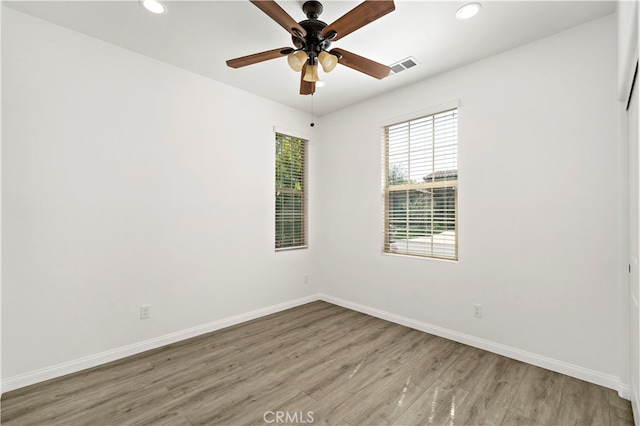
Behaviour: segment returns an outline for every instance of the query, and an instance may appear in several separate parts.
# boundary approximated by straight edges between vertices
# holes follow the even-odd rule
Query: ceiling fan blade
[[[315,92],[316,84],[315,82],[309,82],[304,80],[303,78],[305,74],[307,65],[306,63],[301,70],[300,91],[300,95],[307,95],[312,94]]]
[[[303,38],[306,34],[306,30],[299,24],[273,0],[250,0],[252,3],[280,25],[291,34],[300,38]]]
[[[238,68],[268,60],[274,59],[291,53],[294,50],[286,46],[281,48],[275,49],[258,53],[237,58],[228,60],[226,62],[228,66],[234,68]]]
[[[376,62],[366,58],[344,50],[345,49],[332,49],[330,53],[337,54],[339,58],[338,62],[343,65],[371,76],[378,79],[382,79],[386,77],[390,74],[391,68],[385,65]]]
[[[337,40],[366,25],[395,10],[395,6],[393,0],[366,0],[344,15],[334,22],[323,29],[322,36],[333,41]],[[335,36],[330,36],[335,33]]]

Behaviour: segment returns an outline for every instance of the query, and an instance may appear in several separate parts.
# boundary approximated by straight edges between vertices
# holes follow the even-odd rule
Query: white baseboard
[[[110,362],[180,341],[218,330],[244,322],[275,313],[318,300],[318,295],[312,295],[266,307],[242,314],[165,335],[75,360],[11,377],[1,381],[0,386],[1,393],[6,392],[101,365]]]
[[[530,364],[563,374],[612,389],[616,390],[623,399],[630,399],[630,387],[622,383],[618,377],[609,375],[525,351],[455,331],[433,325],[384,311],[355,303],[321,293],[318,299],[337,305],[418,330],[481,349]]]
[[[605,374],[486,340],[391,313],[320,293],[274,305],[173,333],[68,362],[11,377],[2,381],[0,387],[2,393],[80,371],[143,352],[241,323],[315,301],[321,300],[398,324],[485,350],[563,374],[616,390],[621,397],[627,399],[631,398],[629,386],[622,384],[618,377]],[[633,401],[634,405],[634,416],[637,412],[637,401]]]

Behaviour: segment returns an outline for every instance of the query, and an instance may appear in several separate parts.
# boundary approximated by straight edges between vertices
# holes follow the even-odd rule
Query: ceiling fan
[[[304,2],[302,9],[308,19],[298,23],[273,0],[249,0],[290,33],[295,48],[283,47],[225,61],[229,67],[238,68],[287,55],[289,65],[295,72],[301,72],[300,95],[314,94],[318,80],[318,64],[327,73],[332,71],[338,63],[378,79],[388,76],[390,72],[390,67],[342,49],[329,49],[331,43],[395,10],[394,0],[366,0],[329,25],[318,19],[323,10],[322,3],[314,0]]]

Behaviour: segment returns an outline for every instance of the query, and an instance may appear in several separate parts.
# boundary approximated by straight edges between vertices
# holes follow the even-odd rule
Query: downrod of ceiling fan
[[[311,0],[305,2],[302,7],[303,12],[307,17],[309,19],[316,19],[322,14],[323,10],[322,4],[319,1]]]

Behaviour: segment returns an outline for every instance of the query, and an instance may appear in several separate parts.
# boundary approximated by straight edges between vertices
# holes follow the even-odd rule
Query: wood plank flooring
[[[309,304],[88,370],[7,393],[2,396],[1,421],[3,425],[263,425],[271,424],[358,425],[583,425],[612,426],[633,424],[630,403],[611,390],[323,302]]]

